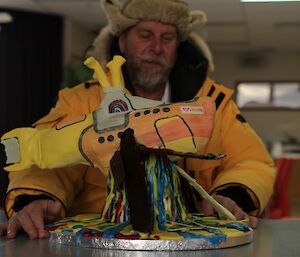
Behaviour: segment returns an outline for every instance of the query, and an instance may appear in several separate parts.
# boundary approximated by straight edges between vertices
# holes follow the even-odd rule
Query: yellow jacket
[[[273,184],[275,179],[274,164],[261,141],[242,117],[231,98],[232,90],[218,84],[208,78],[199,91],[197,96],[210,96],[215,100],[217,107],[214,130],[211,140],[201,153],[224,153],[228,156],[222,160],[209,160],[188,159],[185,163],[185,169],[190,172],[205,189],[211,193],[215,193],[231,186],[236,186],[244,188],[252,199],[255,209],[251,214],[256,215],[261,213],[273,191]],[[105,199],[106,179],[99,170],[85,165],[76,165],[78,166],[48,170],[41,170],[36,167],[20,172],[9,172],[10,182],[5,202],[5,209],[8,216],[14,215],[13,205],[16,198],[21,195],[47,195],[60,201],[64,207],[65,214],[69,216],[81,213],[99,213]],[[83,84],[71,89],[64,89],[59,92],[59,100],[50,113],[35,123],[38,128],[53,127],[60,123],[96,110],[103,98],[102,88],[96,83],[88,87]]]

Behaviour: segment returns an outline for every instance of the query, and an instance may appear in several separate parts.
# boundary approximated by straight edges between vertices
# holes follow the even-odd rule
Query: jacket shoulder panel
[[[100,103],[103,98],[103,91],[98,82],[93,81],[89,81],[78,85],[72,88],[66,88],[59,91],[58,96],[58,100],[54,108],[52,108],[48,114],[37,121],[33,125],[41,128],[46,127],[52,127],[56,125],[61,121],[87,114],[97,109]]]
[[[215,102],[217,111],[223,109],[226,105],[232,98],[233,92],[233,90],[218,83],[210,79],[206,79],[206,80],[197,95],[200,96],[206,96],[211,98]]]

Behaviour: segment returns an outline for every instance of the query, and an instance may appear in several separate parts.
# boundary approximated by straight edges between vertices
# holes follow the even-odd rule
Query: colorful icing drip
[[[82,237],[126,239],[169,240],[196,239],[205,239],[213,246],[217,246],[224,241],[226,241],[228,236],[239,236],[249,231],[249,227],[244,222],[220,220],[215,217],[204,217],[200,214],[194,214],[188,213],[183,201],[181,193],[179,175],[176,170],[174,163],[165,157],[153,155],[147,155],[145,158],[145,177],[148,187],[148,192],[150,196],[151,208],[151,214],[153,218],[154,227],[152,233],[144,233],[133,230],[130,221],[130,211],[128,205],[126,190],[124,185],[116,189],[111,171],[107,181],[107,199],[100,215],[80,215],[73,217],[64,219],[47,225],[47,230],[59,233],[65,233],[74,235],[78,243]]]

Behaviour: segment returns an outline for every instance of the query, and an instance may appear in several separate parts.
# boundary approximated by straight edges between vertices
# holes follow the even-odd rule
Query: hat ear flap
[[[100,3],[105,12],[108,16],[108,19],[111,16],[115,17],[116,16],[120,15],[121,6],[119,0],[100,0]]]
[[[135,24],[137,20],[130,19],[123,15],[121,11],[121,7],[120,2],[119,0],[101,0],[101,5],[106,14],[111,32],[115,35],[120,35],[121,32],[125,29]]]
[[[188,27],[188,30],[191,32],[196,30],[203,26],[206,23],[207,19],[206,14],[204,12],[197,10],[193,10],[195,11],[190,11],[190,19]]]

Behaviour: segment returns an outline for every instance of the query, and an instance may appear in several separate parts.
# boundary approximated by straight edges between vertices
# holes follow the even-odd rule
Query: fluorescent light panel
[[[300,0],[239,0],[242,2],[300,2]]]
[[[8,23],[13,21],[13,17],[7,12],[0,12],[0,23]]]

